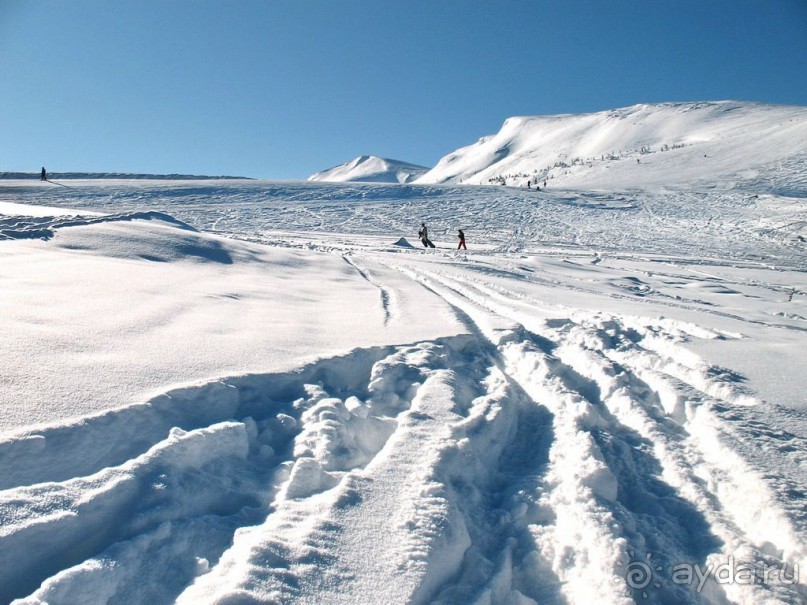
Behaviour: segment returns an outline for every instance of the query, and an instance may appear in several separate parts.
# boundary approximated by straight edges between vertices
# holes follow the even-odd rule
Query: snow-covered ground
[[[128,180],[0,181],[0,315],[3,319],[0,394],[0,601],[31,604],[158,603],[430,603],[451,604],[804,603],[807,599],[807,261],[806,194],[761,170],[743,177],[623,187],[592,178],[593,187],[551,186],[540,192],[494,186]],[[804,165],[794,160],[776,173],[792,183],[806,182]],[[424,220],[438,249],[423,250],[415,234]],[[469,251],[456,251],[456,228],[465,229]]]

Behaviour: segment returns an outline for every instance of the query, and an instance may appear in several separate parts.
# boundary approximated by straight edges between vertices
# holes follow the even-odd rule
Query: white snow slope
[[[3,317],[0,392],[0,602],[66,604],[436,603],[451,604],[806,603],[807,597],[807,376],[807,263],[804,192],[776,190],[774,176],[760,167],[758,176],[693,180],[689,187],[550,188],[541,192],[505,187],[194,181],[0,181],[0,313]],[[427,222],[437,250],[409,245],[421,221]],[[469,251],[454,251],[458,226],[466,231]],[[804,165],[788,165],[789,183],[806,173]]]
[[[550,187],[620,188],[624,189],[646,186],[678,187],[696,182],[706,187],[717,179],[729,184],[739,181],[754,182],[785,195],[807,188],[799,167],[804,165],[807,134],[807,109],[801,107],[766,105],[746,102],[724,101],[719,102],[640,105],[592,114],[527,117],[514,117],[507,120],[497,134],[481,138],[478,142],[447,155],[430,171],[418,179],[417,183],[447,183],[526,185],[528,181],[542,185],[545,180]]]
[[[371,156],[361,156],[349,162],[310,176],[307,181],[334,182],[365,182],[388,183],[409,183],[425,174],[429,169],[425,167],[399,161]]]

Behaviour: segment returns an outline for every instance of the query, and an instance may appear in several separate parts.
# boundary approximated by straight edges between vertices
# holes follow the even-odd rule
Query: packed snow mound
[[[76,229],[60,229],[55,233],[54,244],[57,248],[102,257],[167,263],[184,262],[233,264],[235,255],[250,256],[238,247],[231,246],[228,241],[205,233],[201,233],[168,215],[154,212],[130,213],[107,217],[103,220],[85,220],[80,218],[66,225]]]
[[[315,174],[309,177],[308,181],[339,182],[367,182],[390,183],[409,183],[425,174],[429,169],[425,167],[399,161],[371,156],[361,156],[349,162]]]
[[[611,189],[661,184],[673,185],[701,183],[719,176],[738,182],[768,180],[770,192],[801,197],[807,193],[807,182],[802,178],[807,160],[807,107],[767,105],[747,102],[721,101],[716,102],[646,104],[589,114],[527,117],[514,117],[506,120],[498,134],[485,137],[442,158],[434,168],[418,179],[418,183],[498,184],[527,187],[528,180],[539,185],[587,187]]]
[[[405,248],[414,248],[414,247],[406,238],[402,237],[393,244],[393,245]]]

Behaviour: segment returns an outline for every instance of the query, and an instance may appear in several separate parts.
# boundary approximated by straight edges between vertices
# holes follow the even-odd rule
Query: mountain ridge
[[[611,188],[640,184],[665,184],[672,172],[688,183],[704,180],[705,176],[740,174],[739,179],[756,177],[748,172],[803,155],[807,158],[807,107],[776,105],[742,101],[706,101],[644,104],[592,113],[542,116],[517,116],[506,119],[498,133],[481,137],[477,142],[448,153],[427,173],[418,179],[417,183],[499,184],[525,187],[537,182],[554,181],[555,185]]]
[[[769,181],[762,189],[784,195],[807,196],[807,182],[801,175],[807,160],[807,107],[746,101],[725,100],[715,101],[642,103],[620,108],[587,113],[508,117],[497,133],[481,136],[477,141],[446,154],[431,169],[371,156],[362,156],[339,166],[311,175],[309,181],[497,185],[524,187],[546,186],[598,189],[627,189],[637,186],[709,186],[716,178],[739,185]]]

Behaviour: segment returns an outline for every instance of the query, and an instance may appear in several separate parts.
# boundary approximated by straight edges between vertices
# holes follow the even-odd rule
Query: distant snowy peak
[[[361,156],[349,162],[315,174],[309,177],[308,181],[337,182],[367,182],[390,183],[409,183],[425,174],[429,169],[425,167],[399,161],[372,156]]]
[[[418,179],[418,183],[503,184],[521,186],[550,179],[557,185],[596,187],[702,181],[717,176],[725,177],[740,174],[743,179],[760,177],[753,171],[787,160],[795,161],[803,167],[807,153],[807,107],[779,106],[747,102],[720,101],[716,102],[647,104],[589,114],[524,117],[506,119],[499,133],[485,137],[442,158],[434,168]]]

